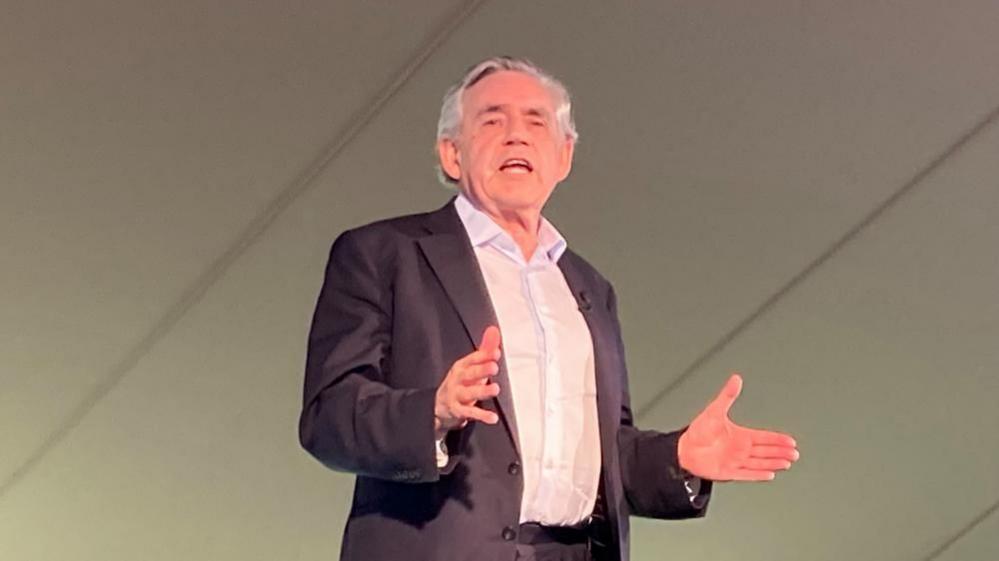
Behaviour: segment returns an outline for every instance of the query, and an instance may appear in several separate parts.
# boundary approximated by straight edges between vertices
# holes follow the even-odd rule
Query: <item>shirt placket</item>
[[[553,367],[555,356],[553,327],[544,319],[550,317],[552,313],[545,289],[544,276],[544,262],[536,259],[525,270],[529,301],[538,330],[539,374],[542,429],[541,475],[539,483],[536,504],[541,514],[550,514],[539,518],[548,519],[551,512],[557,512],[560,507],[556,504],[561,495],[559,482],[561,465],[560,456],[561,439],[552,436],[564,433],[563,422],[556,403],[560,384],[558,369]]]

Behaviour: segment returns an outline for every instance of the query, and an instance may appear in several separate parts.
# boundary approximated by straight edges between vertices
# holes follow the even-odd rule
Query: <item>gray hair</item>
[[[437,142],[446,139],[457,139],[462,119],[462,101],[464,92],[490,74],[505,70],[521,72],[537,79],[552,93],[556,101],[556,121],[560,131],[575,143],[579,139],[571,109],[571,99],[567,88],[557,79],[527,59],[504,56],[498,56],[481,61],[470,68],[458,82],[449,88],[443,99],[437,129]],[[437,168],[439,179],[448,187],[458,182],[443,171],[438,164]]]

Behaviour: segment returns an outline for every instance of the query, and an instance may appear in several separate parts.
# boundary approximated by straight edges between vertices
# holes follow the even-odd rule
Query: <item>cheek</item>
[[[543,157],[543,162],[544,174],[547,176],[554,176],[558,174],[560,169],[560,159],[558,154],[553,152],[546,152]]]
[[[473,145],[469,152],[469,160],[471,163],[471,168],[483,172],[487,172],[491,170],[493,156],[495,152],[487,142],[482,142],[477,145]]]

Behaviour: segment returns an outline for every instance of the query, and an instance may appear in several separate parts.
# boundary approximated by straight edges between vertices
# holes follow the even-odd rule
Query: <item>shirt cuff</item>
[[[696,508],[703,508],[707,498],[707,496],[701,494],[702,484],[702,479],[682,469],[683,482],[692,506]]]
[[[449,453],[445,442],[445,438],[435,440],[436,465],[438,469],[442,469],[447,466],[449,459]]]

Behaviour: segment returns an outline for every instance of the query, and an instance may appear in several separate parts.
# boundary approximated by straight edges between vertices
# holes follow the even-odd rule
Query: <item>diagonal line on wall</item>
[[[692,363],[682,370],[680,375],[638,409],[635,418],[640,419],[650,412],[661,400],[679,387],[690,378],[706,363],[717,355],[735,339],[773,308],[781,300],[809,277],[922,183],[923,181],[986,129],[999,121],[999,106],[997,106],[948,146],[889,196],[875,207],[859,221],[760,304],[747,316],[726,332],[712,345],[695,359]]]
[[[999,511],[999,499],[980,513],[967,524],[963,526],[921,561],[934,561],[937,559],[953,545],[958,542],[993,514]]]
[[[20,464],[0,486],[0,500],[80,424],[94,407],[103,400],[178,323],[225,274],[228,270],[248,249],[254,245],[284,211],[297,199],[312,188],[321,173],[385,107],[443,44],[484,4],[487,0],[467,0],[454,10],[404,64],[370,102],[356,113],[308,165],[266,205],[238,235],[234,242],[206,268],[145,335],[122,356],[92,390],[28,458]]]

